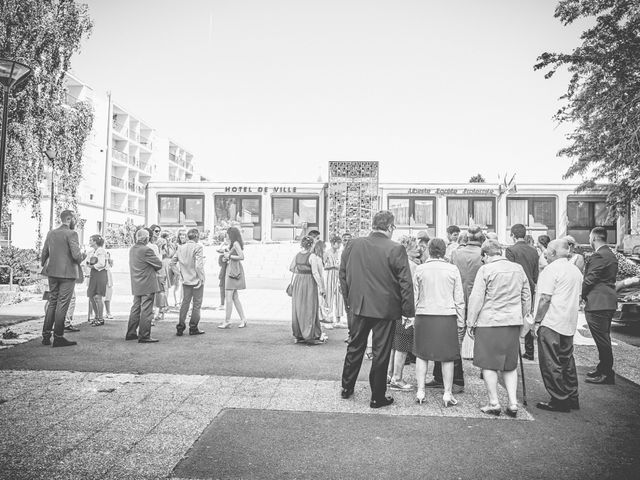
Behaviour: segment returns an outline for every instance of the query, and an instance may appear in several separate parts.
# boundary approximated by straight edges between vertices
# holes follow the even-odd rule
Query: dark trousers
[[[49,298],[43,326],[43,337],[50,338],[52,329],[55,336],[64,336],[64,322],[74,293],[75,285],[75,279],[70,279],[54,277],[48,277],[49,291]]]
[[[454,361],[454,374],[453,383],[456,385],[463,386],[465,385],[463,368],[461,359],[459,359]],[[439,383],[443,383],[442,370],[442,363],[438,361],[435,361],[433,370],[434,380]]]
[[[395,321],[388,319],[379,319],[354,315],[351,333],[352,339],[347,347],[342,376],[342,387],[349,390],[354,388],[361,366],[366,349],[369,332],[373,331],[372,346],[373,356],[369,379],[372,394],[370,399],[378,401],[384,399],[386,392],[386,379],[395,325]]]
[[[139,338],[149,338],[151,333],[151,324],[153,317],[153,309],[155,293],[149,293],[151,294],[139,295],[134,295],[134,302],[131,308],[127,330],[127,336],[132,336],[137,334]]]
[[[198,324],[200,320],[202,300],[203,300],[204,285],[202,284],[196,289],[191,285],[187,285],[183,284],[183,299],[180,310],[177,328],[178,331],[184,331],[186,318],[191,303],[193,300],[193,305],[189,325],[190,330],[195,330],[198,328]]]
[[[599,358],[599,363],[596,368],[599,373],[607,376],[613,374],[613,356],[610,333],[610,328],[614,310],[601,310],[599,311],[586,311],[585,316],[590,330],[598,350]]]
[[[225,305],[225,285],[224,280],[219,287],[220,299],[220,305],[223,306]]]
[[[566,336],[542,325],[538,331],[538,345],[539,365],[545,387],[550,395],[553,403],[560,404],[565,403],[570,399],[578,399],[578,380],[574,357],[573,336]]]
[[[524,344],[525,354],[532,357],[534,356],[534,338],[530,330],[525,336],[524,339]]]

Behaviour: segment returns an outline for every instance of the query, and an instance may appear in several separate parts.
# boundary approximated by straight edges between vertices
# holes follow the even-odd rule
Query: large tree
[[[570,143],[558,152],[572,160],[564,178],[580,176],[582,180],[579,190],[595,188],[598,181],[606,181],[610,186],[606,188],[609,204],[620,214],[626,213],[630,202],[640,197],[640,2],[636,0],[560,0],[554,15],[566,26],[583,17],[593,25],[581,34],[581,44],[570,53],[543,53],[534,68],[546,70],[545,78],[550,78],[560,67],[566,67],[571,75],[566,94],[561,97],[563,104],[554,117],[557,121],[571,125],[572,131],[566,136]]]
[[[55,151],[54,171],[57,208],[75,206],[77,189],[82,173],[83,148],[93,123],[93,110],[89,102],[80,102],[70,105],[65,101],[64,75],[69,70],[71,56],[79,50],[81,42],[91,31],[92,23],[88,15],[87,6],[72,0],[0,0],[0,57],[17,60],[31,67],[32,74],[27,83],[10,97],[6,167],[7,200],[30,203],[34,217],[41,223],[41,188],[47,166],[51,166],[45,155],[47,148]]]

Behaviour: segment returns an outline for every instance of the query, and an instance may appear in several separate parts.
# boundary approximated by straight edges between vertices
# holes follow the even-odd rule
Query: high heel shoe
[[[518,410],[518,406],[516,405],[509,405],[505,410],[505,412],[508,416],[512,418],[516,418],[517,416]]]
[[[229,321],[228,323],[224,323],[217,325],[217,328],[222,329],[229,329],[231,325],[231,324]]]
[[[498,416],[501,414],[501,407],[499,404],[491,405],[492,404],[484,406],[480,409],[483,413],[491,415]]]
[[[426,395],[424,390],[418,390],[416,396],[416,403],[421,404],[423,404],[425,400]]]
[[[458,401],[453,397],[451,393],[445,393],[443,396],[443,401],[444,407],[455,406],[458,404]]]
[[[241,322],[238,326],[238,328],[245,328],[247,326],[247,322],[245,321],[243,322]]]

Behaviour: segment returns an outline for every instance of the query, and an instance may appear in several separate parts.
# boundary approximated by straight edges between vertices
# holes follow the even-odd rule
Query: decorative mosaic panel
[[[378,208],[378,161],[329,161],[328,200],[329,234],[341,234],[348,232],[352,234],[354,238],[367,235],[371,231],[372,219]]]

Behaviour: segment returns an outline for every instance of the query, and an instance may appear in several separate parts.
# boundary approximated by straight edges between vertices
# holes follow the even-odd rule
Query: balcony
[[[124,152],[117,150],[113,149],[115,150],[112,150],[112,157],[124,163],[126,163],[130,162],[129,155]]]
[[[79,98],[67,92],[65,92],[65,104],[71,106],[75,105],[76,103],[80,101]]]
[[[129,131],[129,138],[134,141],[139,142],[140,138],[140,134],[134,131]]]
[[[129,207],[127,209],[128,212],[136,215],[140,215],[140,211],[137,208]]]
[[[120,188],[124,190],[126,188],[125,185],[125,181],[121,178],[117,178],[119,177],[112,176],[111,179],[111,185],[115,187]]]
[[[138,168],[144,172],[150,174],[151,174],[151,169],[152,171],[151,165],[146,163],[140,162]]]
[[[151,138],[140,136],[139,139],[139,143],[146,148],[150,150],[152,149],[152,143],[150,139]]]

